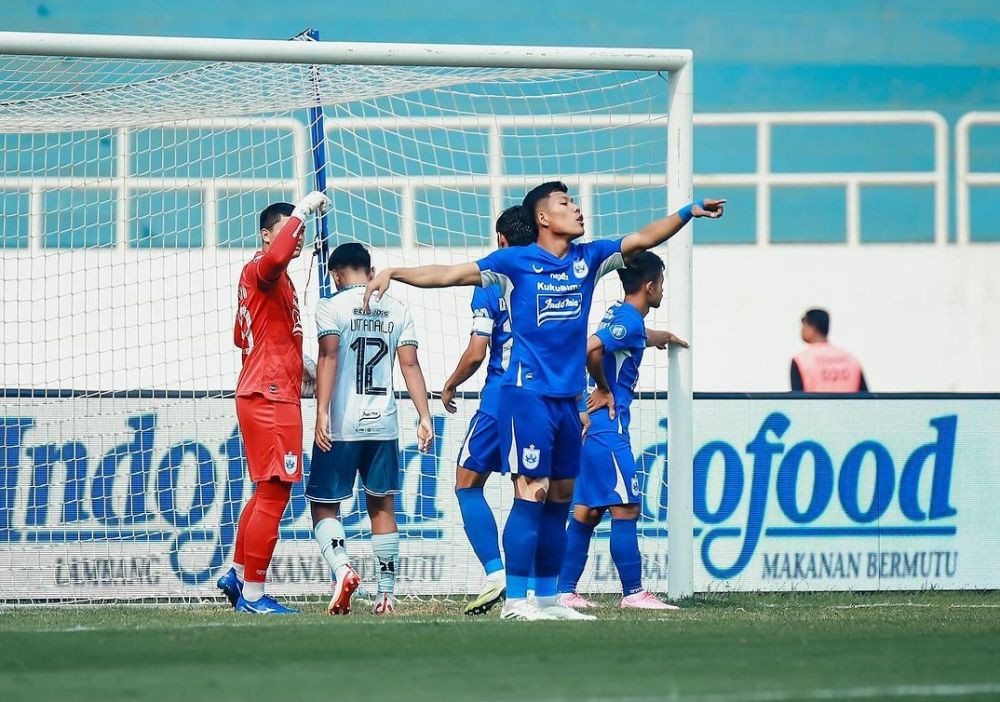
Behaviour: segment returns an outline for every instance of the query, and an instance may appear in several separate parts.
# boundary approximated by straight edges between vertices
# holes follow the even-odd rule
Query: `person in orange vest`
[[[801,339],[809,345],[793,357],[790,370],[791,391],[843,393],[868,392],[867,384],[859,361],[853,354],[829,343],[827,339],[829,331],[830,317],[828,311],[821,309],[809,309],[802,318]]]

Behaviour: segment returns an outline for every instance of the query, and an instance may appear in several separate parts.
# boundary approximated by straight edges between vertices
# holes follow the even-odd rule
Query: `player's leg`
[[[256,494],[255,491],[245,505],[238,520],[232,567],[217,581],[217,586],[223,593],[234,608],[242,594],[245,573],[245,545],[247,524],[255,506]],[[255,418],[252,412],[253,406],[252,401],[246,398],[238,398],[236,403],[238,422],[241,427],[241,434],[244,434],[243,427],[252,430],[252,423]],[[242,444],[245,457],[246,455],[246,445],[245,440]]]
[[[477,597],[467,605],[464,611],[467,615],[484,614],[504,598],[505,582],[503,564],[500,552],[498,530],[494,513],[485,498],[483,489],[491,473],[501,469],[500,442],[496,419],[478,411],[472,421],[459,455],[456,473],[456,495],[462,516],[464,529],[476,555],[486,572],[486,585]]]
[[[577,506],[568,526],[567,547],[559,582],[560,604],[577,608],[585,608],[595,606],[576,593],[578,583],[587,561],[590,543],[595,529],[604,515],[607,505],[620,503],[624,499],[615,492],[618,481],[613,467],[611,435],[604,433],[588,436],[582,448],[580,473],[575,483],[574,500]]]
[[[242,556],[245,567],[242,593],[235,606],[238,611],[259,614],[281,614],[296,613],[293,609],[283,606],[265,592],[266,574],[278,540],[280,521],[290,499],[292,483],[301,480],[302,470],[301,438],[302,434],[301,408],[298,404],[270,402],[260,397],[237,399],[237,413],[246,449],[247,464],[250,476],[256,486],[252,509],[241,521],[243,536]]]
[[[305,493],[310,505],[315,537],[321,553],[331,569],[333,593],[328,608],[328,614],[349,614],[351,598],[360,584],[360,579],[350,563],[346,548],[346,534],[339,516],[341,503],[353,494],[358,454],[357,442],[334,442],[329,451],[323,451],[314,444],[310,474]]]
[[[665,610],[678,608],[661,601],[642,587],[642,562],[637,533],[637,524],[641,509],[638,490],[637,467],[630,445],[626,437],[618,434],[605,434],[611,449],[609,456],[610,464],[606,472],[614,477],[613,492],[605,497],[610,503],[616,496],[618,504],[610,504],[611,520],[610,552],[621,582],[623,594],[620,606],[624,608],[653,609]]]
[[[255,491],[244,507],[238,520],[237,531],[232,567],[217,581],[217,586],[223,593],[234,608],[242,594],[245,574],[245,541],[247,524],[253,512],[256,500]]]
[[[245,563],[246,567],[242,597],[238,603],[237,609],[257,613],[265,613],[262,608],[270,609],[273,601],[265,592],[265,583],[267,571],[277,543],[280,521],[289,501],[292,483],[274,478],[257,483],[255,507],[246,525]]]
[[[528,581],[534,567],[539,541],[539,530],[548,490],[556,425],[544,398],[536,393],[515,387],[506,386],[501,389],[500,431],[502,459],[514,482],[514,500],[503,531],[503,544],[506,561],[507,598],[501,616],[505,619],[552,619],[553,617],[543,614],[527,600]]]
[[[567,544],[562,568],[559,575],[558,590],[559,594],[558,601],[561,605],[578,609],[592,608],[597,606],[577,593],[578,583],[587,563],[590,545],[595,529],[600,523],[606,510],[604,507],[592,508],[578,502],[575,507],[567,529]],[[577,483],[575,494],[579,495],[582,474]]]
[[[580,471],[582,440],[582,427],[574,399],[562,399],[549,402],[557,422],[552,461],[552,482],[544,507],[539,534],[535,564],[536,588],[536,600],[541,611],[559,619],[570,620],[589,620],[595,618],[558,603],[558,579],[565,558],[567,542],[567,523],[574,492],[575,480]]]
[[[395,585],[397,566],[399,555],[399,536],[395,517],[394,494],[374,495],[369,493],[367,497],[367,505],[372,527],[372,550],[379,568],[376,598],[373,610],[375,614],[394,614],[396,604],[395,595]]]
[[[395,513],[395,495],[399,493],[398,442],[394,441],[362,441],[362,453],[359,471],[367,494],[367,506],[372,528],[372,548],[379,570],[376,600],[373,610],[375,614],[392,614],[395,610],[395,585],[399,551],[399,536]]]

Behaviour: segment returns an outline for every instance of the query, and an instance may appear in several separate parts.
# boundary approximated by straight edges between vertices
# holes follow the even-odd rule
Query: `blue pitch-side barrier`
[[[1000,516],[987,496],[1000,494],[1000,393],[878,393],[861,396],[821,396],[784,393],[698,393],[695,404],[694,511],[697,589],[880,589],[1000,587],[1000,572],[992,564],[1000,542]],[[230,559],[239,511],[249,494],[230,392],[174,392],[139,390],[99,393],[64,390],[0,389],[0,581],[6,585],[0,598],[109,597],[171,594],[180,596],[204,593]],[[474,591],[481,575],[467,545],[453,495],[453,464],[475,402],[462,402],[459,415],[435,415],[437,437],[430,455],[419,455],[413,442],[413,407],[401,403],[401,469],[403,492],[397,508],[412,593]],[[645,577],[655,589],[667,580],[667,443],[664,393],[643,393],[634,406],[633,448],[638,460]],[[310,592],[327,577],[313,543],[307,505],[299,485],[282,525],[283,550],[276,563],[276,585],[290,593]],[[598,538],[585,583],[598,590],[615,584],[605,539]],[[351,536],[367,534],[364,495],[360,491],[344,505],[344,522]],[[306,472],[311,464],[312,401],[304,401]],[[490,481],[491,503],[505,511],[507,481]]]

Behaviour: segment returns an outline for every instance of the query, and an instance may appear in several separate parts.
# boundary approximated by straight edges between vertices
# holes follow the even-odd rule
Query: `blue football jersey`
[[[595,334],[604,343],[602,363],[605,375],[614,397],[616,418],[612,420],[607,409],[603,408],[592,415],[589,434],[612,432],[628,435],[630,420],[630,409],[639,375],[639,370],[647,340],[644,319],[636,308],[627,302],[619,302],[609,308]]]
[[[507,309],[507,302],[497,285],[474,288],[471,306],[473,314],[472,334],[488,337],[490,348],[486,379],[481,395],[479,411],[493,417],[497,417],[501,380],[509,364],[512,342],[511,326]]]
[[[595,241],[583,244],[571,244],[567,254],[560,258],[533,243],[527,246],[501,249],[478,261],[483,286],[497,284],[507,301],[513,339],[509,366],[503,377],[503,384],[527,388],[549,397],[574,397],[585,389],[585,369],[587,321],[596,281],[609,272],[622,267],[621,243],[621,239]]]

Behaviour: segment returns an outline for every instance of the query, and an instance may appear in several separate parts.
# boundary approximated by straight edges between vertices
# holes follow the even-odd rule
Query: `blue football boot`
[[[230,568],[225,574],[218,579],[217,586],[223,593],[229,601],[232,607],[236,607],[237,603],[242,595],[243,584],[237,576],[234,568]]]
[[[258,600],[249,603],[241,595],[235,606],[236,612],[243,612],[255,614],[298,614],[297,610],[285,606],[276,601],[271,595],[265,595]]]

